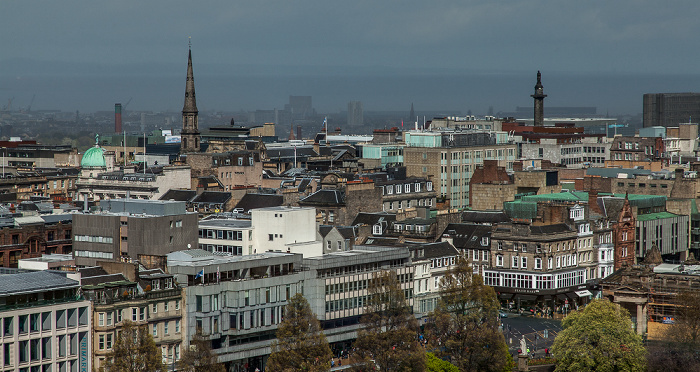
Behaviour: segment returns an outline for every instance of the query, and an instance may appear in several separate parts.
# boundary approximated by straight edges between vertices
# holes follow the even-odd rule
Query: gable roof
[[[453,240],[454,247],[461,249],[488,249],[490,246],[490,242],[485,246],[481,244],[482,238],[491,236],[492,228],[491,226],[475,224],[459,223],[451,223],[446,226],[442,234],[443,235],[449,235]]]
[[[248,213],[251,209],[260,208],[280,206],[283,205],[283,198],[281,195],[271,194],[264,194],[246,193],[240,200],[236,205],[235,208],[241,208],[244,212]]]
[[[429,260],[435,258],[456,256],[460,254],[458,250],[453,245],[448,242],[433,242],[435,243],[413,244],[409,244],[408,247],[414,260]]]
[[[511,220],[504,211],[486,211],[469,210],[462,212],[462,222],[486,223],[493,224],[505,222],[509,222]]]
[[[166,200],[183,201],[187,202],[197,195],[197,192],[193,190],[174,189],[170,189],[158,199],[160,200]]]
[[[311,204],[334,205],[345,205],[345,195],[344,191],[335,189],[321,189],[300,200],[298,204]]]
[[[359,212],[355,218],[352,223],[353,226],[362,225],[374,225],[381,221],[394,222],[396,219],[396,215],[394,214],[383,212],[377,213],[373,213]]]
[[[224,204],[233,197],[230,192],[205,191],[200,194],[195,196],[191,201],[191,203],[206,204]]]

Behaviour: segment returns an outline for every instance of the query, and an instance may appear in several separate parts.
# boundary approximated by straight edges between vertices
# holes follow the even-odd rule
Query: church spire
[[[195,86],[194,85],[192,61],[191,45],[190,43],[189,51],[187,71],[185,97],[183,109],[182,113],[183,123],[181,134],[181,153],[198,152],[200,151],[200,133],[198,129],[198,110],[196,106]]]
[[[187,71],[186,84],[185,99],[183,109],[183,113],[198,113],[196,105],[195,89],[193,75],[192,58],[191,47],[189,51]]]

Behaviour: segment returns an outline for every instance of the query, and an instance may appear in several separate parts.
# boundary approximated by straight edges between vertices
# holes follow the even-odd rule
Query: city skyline
[[[215,1],[196,5],[180,1],[124,2],[103,5],[79,0],[59,4],[11,2],[3,4],[0,29],[6,32],[0,62],[0,103],[16,97],[15,106],[37,94],[36,108],[91,111],[102,110],[133,97],[132,109],[161,111],[178,109],[188,37],[192,37],[195,72],[200,83],[203,109],[234,110],[282,107],[288,95],[312,95],[319,111],[341,110],[351,100],[363,101],[366,110],[408,110],[411,102],[428,110],[458,110],[485,113],[491,105],[498,111],[513,111],[516,106],[528,105],[532,76],[540,69],[549,95],[548,106],[598,106],[599,113],[626,114],[640,113],[642,93],[698,91],[700,71],[692,62],[696,59],[692,49],[700,23],[691,16],[697,4],[678,1],[659,10],[654,4],[581,4],[577,3],[446,1],[435,4],[412,2],[403,4],[367,3],[332,4],[313,0],[295,4],[277,1],[246,4]],[[599,86],[584,86],[592,80]]]

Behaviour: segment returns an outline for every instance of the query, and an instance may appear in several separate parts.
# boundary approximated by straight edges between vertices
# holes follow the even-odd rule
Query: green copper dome
[[[93,168],[106,167],[106,163],[105,158],[103,154],[104,150],[101,148],[96,146],[87,150],[84,154],[81,161],[81,168]]]

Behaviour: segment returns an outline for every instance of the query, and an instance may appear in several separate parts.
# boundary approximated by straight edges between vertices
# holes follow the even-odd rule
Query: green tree
[[[210,341],[206,340],[199,330],[190,341],[190,348],[184,351],[180,360],[178,363],[178,369],[187,372],[226,372],[225,366],[217,362],[217,357],[213,354]]]
[[[358,357],[363,361],[358,364],[373,365],[381,371],[425,371],[425,353],[417,337],[419,326],[408,303],[395,273],[387,271],[374,275],[368,286],[368,298],[365,308],[365,314],[362,319],[363,328],[359,331],[355,345]]]
[[[573,312],[564,319],[562,323],[563,330],[557,335],[552,350],[557,360],[556,371],[646,371],[646,351],[643,345],[641,337],[634,332],[628,312],[606,299],[592,301],[582,310]]]
[[[329,345],[325,336],[322,332],[319,322],[311,310],[307,301],[300,292],[290,299],[285,309],[284,319],[280,324],[276,334],[277,339],[272,342],[272,352],[267,363],[267,370],[277,372],[307,371],[312,372],[330,370],[330,363],[332,355]]]
[[[104,366],[100,369],[107,372],[165,372],[166,369],[162,362],[162,356],[161,352],[156,345],[146,326],[138,326],[128,321],[125,321],[120,334],[106,360]]]
[[[438,358],[432,353],[426,353],[426,372],[459,372],[459,368],[452,364],[448,362]]]
[[[440,283],[441,297],[437,307],[430,317],[432,321],[426,325],[426,329],[429,343],[439,357],[446,357],[462,371],[509,371],[513,366],[503,334],[499,330],[498,312],[499,304],[496,294],[492,288],[483,284],[482,278],[478,275],[473,274],[472,267],[466,258],[458,257],[456,264],[446,272]]]

